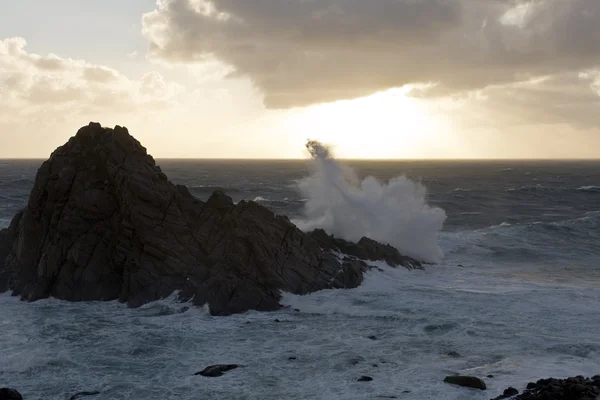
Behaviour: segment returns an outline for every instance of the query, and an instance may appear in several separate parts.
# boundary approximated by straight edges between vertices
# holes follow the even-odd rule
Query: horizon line
[[[528,161],[600,161],[600,157],[596,158],[528,158],[524,157],[512,158],[349,158],[335,157],[336,160],[343,161],[359,161],[382,162],[413,162],[417,161],[430,162],[447,162],[468,161],[491,162]],[[156,160],[175,161],[310,161],[310,158],[242,158],[234,157],[230,158],[224,157],[152,157]],[[49,157],[45,158],[41,157],[22,157],[16,158],[10,157],[6,158],[0,157],[0,161],[47,161]]]

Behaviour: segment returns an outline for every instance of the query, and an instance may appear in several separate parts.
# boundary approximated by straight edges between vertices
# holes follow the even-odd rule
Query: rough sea
[[[522,390],[529,381],[549,377],[600,374],[600,162],[553,162],[531,161],[499,162],[347,162],[357,177],[328,180],[327,173],[304,161],[158,161],[172,182],[186,184],[199,199],[206,199],[215,189],[223,189],[235,200],[252,199],[308,228],[321,225],[341,235],[357,236],[363,231],[414,250],[421,257],[440,261],[416,272],[379,265],[383,271],[371,270],[360,288],[349,290],[328,290],[305,296],[283,295],[287,309],[271,313],[252,312],[228,317],[211,317],[206,310],[176,303],[176,296],[132,310],[117,302],[71,303],[50,299],[26,304],[8,293],[0,295],[0,385],[18,389],[26,399],[66,399],[79,391],[101,391],[91,399],[290,399],[437,399],[491,399],[510,385]],[[25,205],[40,161],[0,161],[0,227],[6,227],[15,213]],[[476,375],[487,381],[487,392],[443,384],[444,376],[454,373]],[[218,378],[204,378],[192,374],[218,362],[245,365]],[[372,382],[356,382],[363,374],[373,378]]]

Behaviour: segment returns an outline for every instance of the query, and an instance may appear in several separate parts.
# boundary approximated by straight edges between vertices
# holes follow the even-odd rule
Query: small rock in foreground
[[[224,373],[237,368],[241,365],[231,364],[226,365],[216,365],[210,366],[206,368],[202,371],[196,373],[193,375],[200,375],[206,377],[219,377],[225,374]]]
[[[0,388],[0,400],[23,400],[23,398],[21,394],[16,390],[8,388]]]
[[[356,381],[361,382],[366,382],[373,381],[373,378],[368,376],[362,376]]]
[[[444,380],[444,382],[455,385],[482,390],[486,390],[486,385],[484,381],[479,378],[471,376],[463,376],[458,375],[454,376],[447,376]]]

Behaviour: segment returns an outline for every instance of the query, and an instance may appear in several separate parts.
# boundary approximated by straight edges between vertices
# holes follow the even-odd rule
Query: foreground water
[[[285,295],[284,302],[290,308],[274,313],[251,313],[223,318],[209,316],[205,310],[178,304],[173,297],[132,310],[117,303],[69,303],[51,299],[28,304],[6,294],[0,296],[0,384],[17,388],[29,399],[64,399],[81,390],[100,390],[96,399],[373,399],[389,396],[410,399],[490,399],[511,384],[520,389],[530,380],[551,376],[594,375],[600,373],[600,189],[600,163],[512,163],[508,164],[444,163],[358,163],[359,175],[373,174],[385,180],[404,172],[424,182],[430,191],[429,202],[443,208],[449,216],[438,242],[446,254],[443,262],[419,272],[380,266],[382,270],[369,272],[363,285],[355,290],[322,291],[308,296]],[[217,187],[224,187],[236,199],[254,199],[293,218],[299,217],[304,200],[291,186],[308,172],[301,163],[234,163],[162,161],[164,171],[176,182],[188,184],[198,197],[204,198]],[[13,212],[24,205],[37,165],[29,162],[0,162],[0,226],[6,226]],[[456,372],[486,377],[487,393],[444,385],[443,376]],[[213,380],[192,374],[214,363],[237,363],[246,366]],[[372,382],[355,382],[362,374],[375,378]]]

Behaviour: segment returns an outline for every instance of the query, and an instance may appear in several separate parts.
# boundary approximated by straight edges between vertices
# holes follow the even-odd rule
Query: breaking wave
[[[569,187],[553,187],[545,186],[541,184],[531,184],[518,187],[514,187],[506,189],[507,192],[555,192],[557,193],[562,192],[577,192],[600,193],[600,186],[591,185],[583,186],[575,188]]]
[[[587,192],[600,193],[600,186],[588,185],[590,186],[582,186],[577,189],[579,191]]]
[[[385,184],[370,176],[360,181],[354,171],[336,160],[328,147],[316,141],[309,141],[306,146],[312,157],[312,175],[298,182],[298,189],[307,200],[305,206],[303,218],[294,221],[300,228],[307,231],[319,228],[346,240],[357,241],[364,236],[394,246],[403,254],[428,262],[440,262],[443,257],[443,252],[437,240],[447,215],[442,209],[429,206],[426,201],[426,187],[403,176],[395,177]]]

